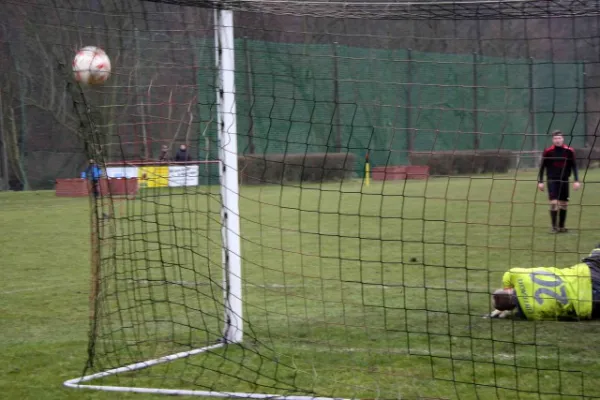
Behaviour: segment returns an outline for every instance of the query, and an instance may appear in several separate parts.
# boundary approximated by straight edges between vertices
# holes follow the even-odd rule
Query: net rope
[[[517,0],[499,1],[495,0],[471,1],[466,0],[450,1],[336,1],[260,0],[235,0],[215,1],[193,0],[161,0],[162,3],[191,6],[214,8],[224,8],[238,11],[261,12],[272,14],[319,17],[407,20],[431,19],[436,20],[485,19],[515,19],[592,16],[598,15],[599,5],[596,0],[579,1],[575,0],[566,1],[562,0]]]

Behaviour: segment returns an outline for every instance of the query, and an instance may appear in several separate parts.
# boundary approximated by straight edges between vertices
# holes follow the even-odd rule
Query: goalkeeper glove
[[[498,310],[493,310],[489,315],[487,314],[483,317],[486,318],[499,318],[503,319],[509,317],[511,314],[511,310],[500,311]]]

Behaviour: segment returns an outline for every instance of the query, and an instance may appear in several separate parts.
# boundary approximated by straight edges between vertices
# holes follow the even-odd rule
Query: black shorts
[[[569,201],[569,181],[548,181],[548,192],[549,200]]]
[[[95,180],[91,180],[91,184],[92,192],[95,198],[99,196],[99,181]]]

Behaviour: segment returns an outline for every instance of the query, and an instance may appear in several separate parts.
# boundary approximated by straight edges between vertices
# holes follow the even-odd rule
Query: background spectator
[[[102,175],[102,171],[101,170],[96,163],[94,159],[90,159],[88,167],[82,172],[81,177],[90,181],[91,185],[92,193],[96,199],[99,195],[99,182]]]
[[[170,161],[170,158],[168,153],[169,151],[169,147],[166,145],[162,145],[161,147],[161,151],[159,157],[159,161],[162,162],[166,162]]]
[[[191,161],[191,157],[187,151],[187,146],[184,144],[182,144],[179,149],[174,160],[180,162]]]

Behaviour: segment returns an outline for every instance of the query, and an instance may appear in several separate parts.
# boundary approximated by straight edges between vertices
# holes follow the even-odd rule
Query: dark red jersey
[[[538,177],[538,182],[543,182],[544,178],[544,171],[546,170],[548,181],[568,181],[572,173],[573,173],[575,181],[578,181],[578,172],[576,162],[575,152],[572,148],[563,145],[559,147],[555,146],[552,146],[544,150]]]

